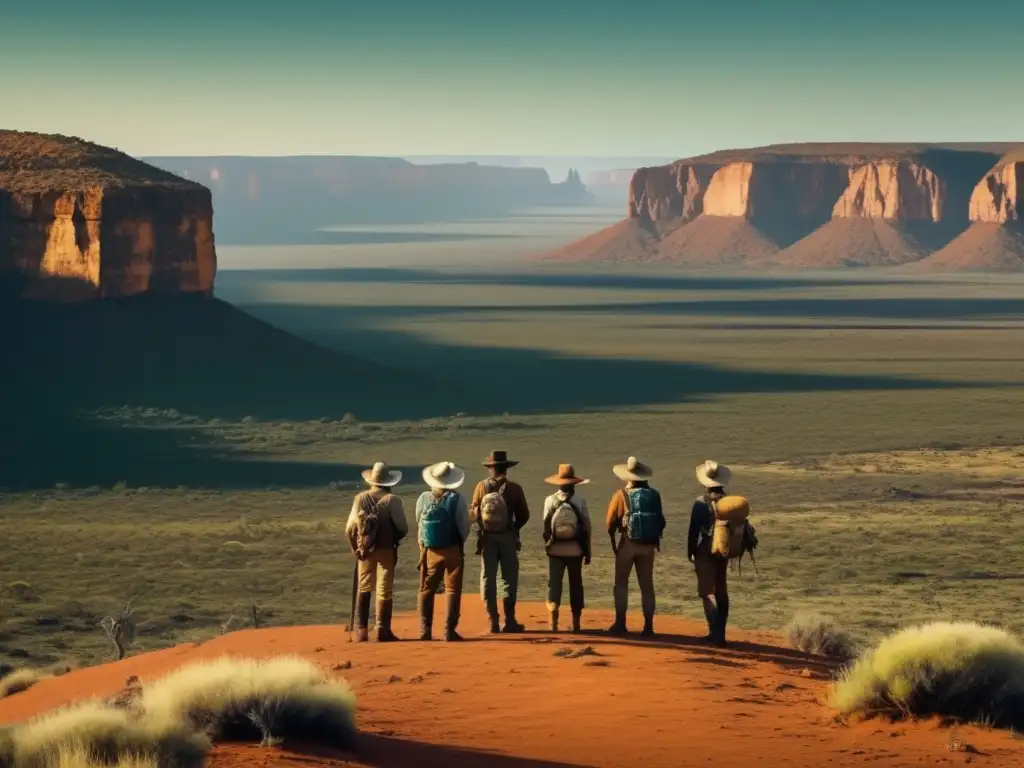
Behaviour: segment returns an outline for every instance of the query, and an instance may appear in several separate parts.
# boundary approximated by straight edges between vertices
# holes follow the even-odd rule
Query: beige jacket
[[[403,501],[399,496],[391,494],[387,507],[388,514],[386,518],[382,516],[382,522],[377,538],[377,549],[393,548],[397,546],[399,541],[408,534],[408,522],[405,514]],[[371,489],[359,494],[355,497],[346,526],[345,532],[351,548],[355,552],[359,509],[365,497],[370,497],[378,501],[388,495],[386,491]],[[385,524],[389,520],[390,525]]]
[[[547,555],[554,557],[577,557],[586,555],[590,551],[591,533],[591,523],[587,504],[585,499],[577,492],[571,497],[570,501],[580,513],[583,522],[585,547],[578,541],[553,541],[547,549]],[[543,527],[546,534],[549,530],[549,523],[554,512],[565,498],[569,498],[560,490],[545,499],[543,511]]]

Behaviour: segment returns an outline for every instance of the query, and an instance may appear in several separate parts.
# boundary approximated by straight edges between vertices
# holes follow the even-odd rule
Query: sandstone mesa
[[[209,190],[120,153],[76,138],[0,130],[0,274],[19,283],[17,291],[28,298],[118,297],[149,293],[212,293],[216,269],[212,204]]]
[[[1008,143],[982,144],[797,144],[718,152],[662,166],[638,169],[631,177],[626,220],[546,256],[553,260],[584,262],[645,262],[711,266],[817,267],[913,265],[917,269],[970,270],[1023,270],[1024,262],[1021,216],[1024,170],[1024,145]]]

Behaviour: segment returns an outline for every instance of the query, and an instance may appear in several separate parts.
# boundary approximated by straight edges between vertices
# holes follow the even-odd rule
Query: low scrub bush
[[[146,718],[154,723],[169,724],[183,721],[207,733],[215,740],[257,740],[267,743],[293,739],[338,747],[350,747],[355,736],[354,695],[347,683],[332,680],[316,666],[300,658],[283,657],[264,661],[225,658],[184,668],[145,688],[142,703]]]
[[[96,700],[65,708],[0,731],[0,768],[201,768],[213,741],[259,741],[267,745],[288,739],[337,747],[351,747],[355,738],[354,695],[347,683],[333,680],[308,661],[298,658],[286,657],[262,661],[229,658],[187,666],[143,688],[138,706],[121,708]]]
[[[896,632],[862,655],[833,686],[831,704],[842,714],[885,715],[895,718],[941,716],[964,722],[977,722],[997,727],[1024,728],[1024,643],[1004,630],[970,623],[933,623]]]
[[[33,669],[20,669],[9,674],[0,679],[0,699],[17,694],[29,689],[41,680],[50,675]]]
[[[857,650],[856,643],[850,635],[829,617],[816,614],[797,614],[783,631],[790,646],[803,652],[839,659],[845,661],[855,657]]]
[[[7,765],[19,768],[51,768],[73,759],[104,765],[133,760],[137,763],[178,768],[201,768],[211,744],[207,738],[182,724],[155,724],[145,718],[136,718],[124,711],[108,707],[97,701],[91,701],[47,714],[12,728],[6,733]]]

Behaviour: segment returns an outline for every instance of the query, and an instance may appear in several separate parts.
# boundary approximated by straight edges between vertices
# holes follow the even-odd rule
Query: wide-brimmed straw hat
[[[643,481],[648,479],[653,476],[653,469],[636,458],[631,456],[625,464],[621,464],[613,466],[613,471],[616,476],[625,481]]]
[[[732,474],[728,467],[719,464],[712,460],[708,460],[696,467],[696,476],[701,485],[707,488],[723,487],[731,481]]]
[[[483,466],[488,467],[499,467],[510,468],[518,465],[518,461],[509,460],[506,451],[492,451],[490,455],[483,461]]]
[[[361,474],[364,480],[370,485],[384,487],[391,487],[396,485],[402,480],[402,472],[399,470],[393,470],[385,462],[376,462],[371,469],[363,470]]]
[[[465,479],[465,472],[452,462],[440,462],[424,468],[422,475],[424,481],[430,488],[441,490],[453,490],[461,486]]]
[[[546,483],[558,486],[577,485],[587,484],[591,480],[582,478],[576,477],[573,464],[559,464],[557,473],[544,479]]]

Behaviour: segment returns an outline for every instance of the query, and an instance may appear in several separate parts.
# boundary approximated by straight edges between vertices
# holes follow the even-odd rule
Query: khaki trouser
[[[518,538],[514,530],[499,534],[489,533],[483,535],[482,541],[481,595],[489,613],[495,610],[498,590],[498,576],[500,572],[501,598],[515,601],[517,597],[519,564],[517,549]]]
[[[712,555],[709,551],[698,550],[694,558],[694,563],[697,579],[697,588],[698,596],[702,598],[716,597],[716,603],[721,603],[723,598],[728,598],[727,578],[728,570],[728,562],[726,558]]]
[[[378,549],[369,554],[367,558],[358,560],[358,593],[371,593],[376,590],[378,600],[391,600],[393,596],[393,590],[397,553],[393,547],[384,549]],[[381,578],[377,579],[378,568],[381,573]]]
[[[420,594],[433,595],[443,578],[446,593],[450,595],[461,595],[463,587],[464,557],[461,549],[458,545],[439,549],[426,549],[421,560],[420,579]]]
[[[635,543],[623,536],[617,548],[615,564],[614,600],[617,614],[623,614],[627,611],[628,597],[628,584],[630,575],[635,566],[638,585],[641,593],[642,610],[645,617],[653,617],[655,610],[655,595],[653,579],[656,545]]]

